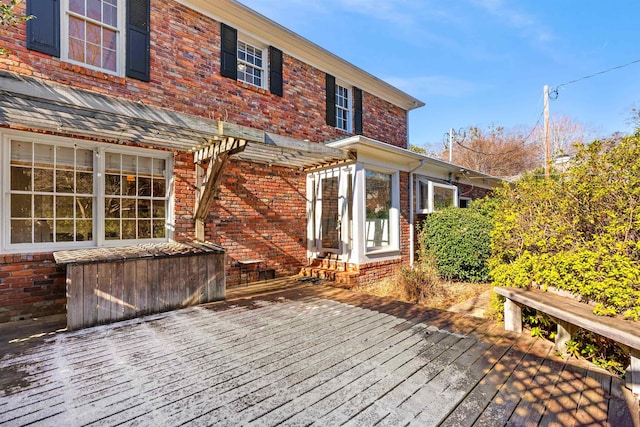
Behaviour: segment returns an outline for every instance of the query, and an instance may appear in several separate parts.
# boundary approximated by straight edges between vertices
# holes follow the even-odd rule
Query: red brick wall
[[[238,161],[233,161],[225,168],[223,181],[217,198],[213,201],[206,227],[206,238],[223,246],[227,251],[227,280],[230,285],[238,283],[239,277],[238,261],[253,259],[262,259],[266,261],[263,267],[275,269],[277,275],[289,275],[298,273],[301,267],[306,265],[306,174],[288,169]]]
[[[0,323],[61,313],[65,311],[66,298],[65,291],[65,268],[56,264],[51,254],[30,254],[26,255],[0,255]]]
[[[324,73],[284,53],[283,67],[284,97],[278,97],[266,91],[220,76],[220,23],[171,0],[153,0],[151,16],[151,82],[147,83],[132,79],[118,77],[62,62],[58,59],[26,49],[25,24],[0,34],[0,42],[13,52],[8,58],[0,57],[0,70],[8,70],[156,106],[213,119],[221,119],[229,122],[315,142],[322,142],[348,136],[344,131],[325,125],[325,77]],[[407,112],[365,92],[363,102],[364,132],[366,136],[403,147],[407,147]]]

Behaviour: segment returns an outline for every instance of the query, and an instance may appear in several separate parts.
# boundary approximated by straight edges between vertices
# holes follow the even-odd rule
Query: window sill
[[[92,77],[102,80],[121,85],[126,85],[126,78],[104,72],[94,70],[84,67],[80,65],[67,62],[61,60],[61,68],[64,70],[72,71],[75,73]]]
[[[400,256],[401,254],[400,250],[396,248],[375,248],[370,250],[366,250],[365,255],[367,257],[373,258],[380,257]]]
[[[261,94],[267,96],[271,95],[271,93],[267,89],[255,86],[245,82],[238,80],[236,81],[238,86],[244,89],[250,90]]]

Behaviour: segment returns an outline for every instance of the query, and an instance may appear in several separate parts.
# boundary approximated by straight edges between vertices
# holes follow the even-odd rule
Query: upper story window
[[[123,51],[124,4],[123,0],[63,0],[63,19],[62,56],[71,62],[80,63],[91,68],[121,75],[123,71],[124,58]]]
[[[420,179],[417,186],[417,213],[430,213],[450,207],[458,207],[458,189],[456,186],[452,185],[437,183],[431,181]]]
[[[91,247],[130,242],[167,240],[169,218],[169,185],[171,162],[171,154],[163,151],[137,149],[56,138],[20,134],[6,136],[2,145],[6,160],[0,164],[0,173],[10,178],[2,184],[4,210],[0,214],[8,219],[0,233],[4,238],[1,246],[10,250],[43,250]]]
[[[352,113],[351,108],[351,100],[350,89],[339,84],[335,84],[335,99],[336,121],[336,127],[345,131],[350,132],[351,130],[351,117]]]
[[[237,58],[237,65],[238,69],[237,76],[240,81],[259,87],[264,87],[265,79],[265,71],[264,50],[248,43],[242,41],[238,41]]]
[[[27,48],[60,58],[65,61],[80,65],[86,68],[119,76],[125,76],[148,82],[150,78],[150,22],[151,4],[150,0],[29,0],[27,4],[27,14],[37,17],[27,21]]]

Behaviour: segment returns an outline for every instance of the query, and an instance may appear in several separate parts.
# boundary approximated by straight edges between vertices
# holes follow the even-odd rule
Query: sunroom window
[[[392,226],[391,221],[392,195],[392,175],[375,171],[366,170],[366,192],[365,196],[366,210],[366,222],[365,227],[367,248],[383,248],[391,245]]]
[[[458,207],[458,190],[456,186],[438,183],[432,181],[419,179],[418,181],[417,196],[417,213],[430,213],[450,207]]]

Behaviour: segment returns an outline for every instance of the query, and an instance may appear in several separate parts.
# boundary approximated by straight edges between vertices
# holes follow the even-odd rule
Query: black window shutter
[[[147,82],[150,81],[150,0],[128,0],[126,14],[127,18],[126,51],[126,76]]]
[[[270,75],[269,82],[270,92],[275,95],[279,96],[283,96],[283,55],[282,51],[270,45],[269,52],[269,71]]]
[[[353,88],[354,108],[354,133],[359,135],[363,135],[363,94],[361,89],[355,87]]]
[[[221,26],[221,75],[232,79],[237,80],[237,30],[222,23]]]
[[[58,57],[60,56],[60,0],[28,0],[26,6],[26,11],[27,15],[33,15],[35,18],[28,20],[26,24],[27,34],[27,48],[36,51]]]
[[[336,125],[336,88],[335,77],[329,74],[326,74],[326,124],[335,127]]]

